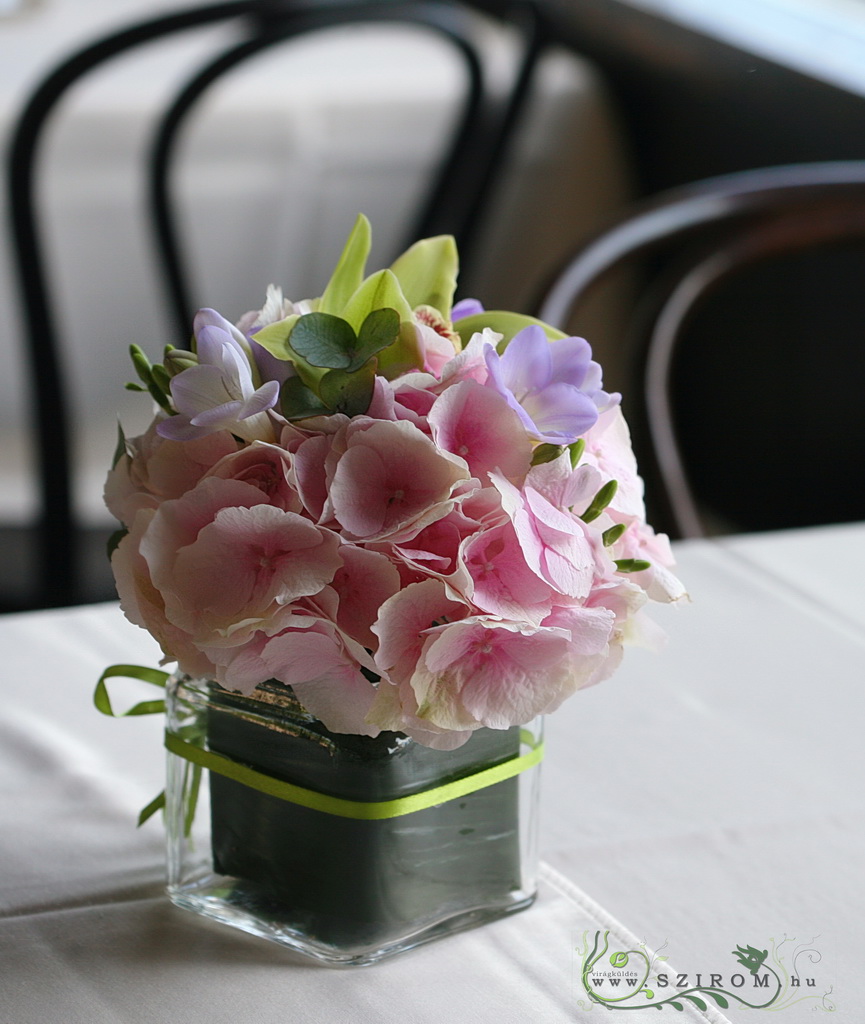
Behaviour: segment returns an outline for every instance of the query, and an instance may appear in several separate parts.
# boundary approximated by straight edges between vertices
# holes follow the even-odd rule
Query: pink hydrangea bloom
[[[151,580],[161,595],[168,619],[199,643],[234,645],[257,629],[271,633],[281,627],[295,599],[315,594],[331,581],[342,562],[337,535],[321,529],[302,516],[267,503],[261,489],[247,482],[209,477],[181,498],[162,503],[140,542],[140,550],[149,567]]]
[[[327,367],[301,360],[272,329],[258,346],[247,335],[283,321],[289,346],[294,315],[318,310],[319,300],[291,304],[271,287],[265,307],[232,325],[213,310],[201,310],[194,323],[198,363],[171,377],[169,399],[177,414],[158,413],[145,435],[130,439],[106,483],[105,501],[126,528],[111,559],[122,607],[128,618],[149,631],[180,670],[248,695],[268,679],[291,686],[304,707],[333,731],[375,736],[381,729],[402,732],[431,747],[452,750],[479,728],[504,729],[552,711],[574,692],[610,676],[628,645],[659,646],[661,634],[645,613],[649,601],[673,602],[686,596],[675,574],[669,542],[646,525],[642,485],[617,397],[602,390],[600,369],[582,338],[549,342],[541,327],[529,326],[501,345],[513,316],[489,314],[476,302],[455,305],[451,319],[431,307],[402,304],[400,336],[417,337],[417,358],[402,365],[380,348],[363,372],[364,413],[348,416],[354,401],[337,401],[322,381]],[[281,382],[295,375],[322,394],[318,414],[305,418],[287,390],[285,418],[275,410]],[[582,519],[602,488],[613,479],[619,488],[602,513]],[[567,444],[583,438],[586,450],[575,467]],[[453,329],[466,316],[464,347]],[[428,294],[447,295],[442,276]],[[537,451],[540,443],[560,445],[562,452]]]
[[[358,541],[395,540],[413,536],[430,523],[445,516],[453,506],[451,497],[454,486],[469,475],[464,461],[439,448],[424,434],[407,421],[375,421],[350,433],[346,440],[345,450],[338,458],[329,488],[329,497],[334,517],[346,537]]]

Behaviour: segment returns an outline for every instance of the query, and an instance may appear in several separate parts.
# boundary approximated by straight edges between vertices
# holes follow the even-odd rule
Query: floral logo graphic
[[[580,1010],[592,1010],[598,1005],[610,1010],[631,1010],[670,1007],[681,1012],[689,1004],[705,1012],[711,1004],[726,1010],[732,1000],[753,1009],[780,1011],[800,1002],[810,1002],[814,1011],[835,1012],[836,1007],[830,998],[832,987],[819,992],[816,980],[806,968],[821,962],[822,956],[813,944],[817,940],[796,944],[796,938],[770,939],[770,949],[740,943],[730,952],[737,966],[733,970],[676,974],[667,967],[667,957],[650,952],[642,942],[637,949],[610,950],[609,932],[596,931],[590,945],[588,932],[583,934],[581,982],[588,999],[578,999]]]

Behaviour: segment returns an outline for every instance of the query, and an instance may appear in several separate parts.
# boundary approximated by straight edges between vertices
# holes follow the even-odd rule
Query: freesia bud
[[[199,364],[198,357],[190,351],[168,348],[165,353],[163,365],[169,376],[173,377],[187,369]]]

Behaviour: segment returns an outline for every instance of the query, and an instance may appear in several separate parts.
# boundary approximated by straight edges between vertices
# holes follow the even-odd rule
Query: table
[[[539,902],[528,911],[374,967],[346,972],[304,965],[277,947],[175,909],[162,894],[162,837],[157,818],[136,832],[135,814],[162,787],[161,723],[155,718],[112,721],[93,711],[89,697],[101,669],[111,662],[157,663],[152,639],[124,621],[113,604],[0,618],[4,710],[0,722],[0,864],[0,1020],[4,1024],[190,1022],[440,1022],[709,1021],[802,1023],[823,1019],[825,1007],[837,1007],[836,1021],[861,1020],[863,923],[861,870],[865,833],[863,648],[865,644],[865,524],[678,544],[675,550],[692,602],[655,613],[671,639],[661,655],[631,649],[615,678],[570,700],[548,723],[541,844],[545,865]],[[583,941],[600,928],[622,943],[643,941],[664,957],[669,972],[732,975],[736,946],[774,949],[788,970],[799,945],[817,950],[812,959],[798,957],[802,986],[788,989],[776,1018],[731,1001],[728,1009],[641,1010],[608,1018],[601,1007],[588,1012],[580,980]]]

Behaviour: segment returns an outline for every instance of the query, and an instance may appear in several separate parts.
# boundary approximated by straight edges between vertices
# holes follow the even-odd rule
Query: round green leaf
[[[394,308],[380,308],[370,312],[363,322],[358,334],[354,357],[349,367],[350,370],[357,370],[372,356],[393,344],[400,332],[400,317]]]
[[[290,377],[282,386],[280,394],[280,405],[283,415],[289,420],[296,420],[329,413],[330,411],[312,390],[306,386],[299,377]]]
[[[310,364],[317,367],[344,369],[351,365],[357,341],[353,328],[344,320],[331,314],[318,312],[312,312],[301,317],[295,325],[290,336],[290,344],[293,350]]]
[[[320,382],[320,395],[331,411],[345,414],[350,417],[364,414],[369,407],[373,395],[375,371],[374,361],[370,361],[361,369],[355,372],[348,372],[338,369],[331,370],[323,376]]]

